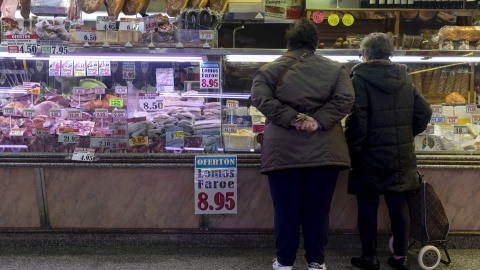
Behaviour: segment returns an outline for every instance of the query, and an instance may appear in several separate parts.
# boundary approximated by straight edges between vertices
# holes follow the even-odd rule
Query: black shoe
[[[361,269],[368,270],[376,270],[380,269],[380,264],[377,259],[376,257],[375,257],[371,259],[364,258],[363,256],[361,257],[355,257],[351,258],[351,264],[356,267]]]
[[[398,259],[399,260],[394,259],[394,257],[390,257],[389,256],[388,261],[389,266],[390,266],[397,270],[409,270],[410,268],[410,266],[406,257]]]

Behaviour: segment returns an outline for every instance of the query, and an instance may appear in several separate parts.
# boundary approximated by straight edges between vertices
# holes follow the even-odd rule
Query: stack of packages
[[[203,131],[220,131],[221,125],[221,102],[209,102],[211,103],[206,103],[201,115],[200,119],[196,120],[193,127],[194,135],[201,136]]]

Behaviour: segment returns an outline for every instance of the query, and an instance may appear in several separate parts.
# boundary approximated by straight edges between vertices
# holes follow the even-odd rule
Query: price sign
[[[35,109],[25,108],[24,108],[23,112],[23,116],[26,117],[34,117],[36,116],[36,112]]]
[[[235,100],[227,100],[226,103],[226,107],[232,109],[237,109],[239,105],[239,101]]]
[[[15,108],[13,107],[8,106],[10,107],[3,107],[3,115],[6,116],[10,116],[15,114]]]
[[[114,150],[121,150],[126,149],[128,145],[128,141],[127,139],[111,138],[111,149]]]
[[[23,135],[25,131],[25,129],[21,128],[12,128],[10,131],[10,136],[23,136]]]
[[[93,148],[111,148],[111,141],[110,134],[96,133],[91,133],[90,142],[90,147]]]
[[[123,128],[119,128],[115,129],[111,129],[111,135],[114,136],[119,136],[126,135],[126,130],[125,128],[121,129]]]
[[[443,106],[441,105],[431,105],[432,113],[435,114],[441,114],[443,111]]]
[[[80,110],[69,110],[68,113],[68,118],[71,119],[81,119],[82,117],[82,111]]]
[[[469,113],[477,113],[477,105],[475,104],[466,104],[466,112]]]
[[[458,124],[458,116],[449,116],[447,117],[446,118],[446,124],[449,124],[454,125]]]
[[[99,61],[99,76],[111,76],[111,68],[110,61],[106,60],[108,61]]]
[[[466,125],[454,125],[453,129],[453,133],[456,134],[468,134],[468,130]]]
[[[425,134],[432,135],[430,134],[434,134],[434,126],[432,125],[427,125],[427,127],[425,131]]]
[[[345,14],[342,19],[343,24],[346,26],[351,26],[354,22],[354,17],[350,14]]]
[[[446,123],[446,120],[445,115],[432,115],[430,123],[431,122],[433,124],[439,124]]]
[[[214,40],[215,38],[215,34],[213,30],[199,30],[199,39],[202,40]]]
[[[58,142],[65,143],[78,143],[79,141],[79,136],[77,132],[62,132],[59,134],[58,141]]]
[[[195,156],[194,182],[195,194],[195,214],[237,214],[237,156]]]
[[[263,124],[255,124],[253,125],[252,126],[253,132],[256,133],[260,133],[264,131],[265,127],[265,125]]]
[[[31,94],[41,94],[41,87],[40,82],[23,82],[22,85],[23,90],[25,90],[29,92]]]
[[[112,113],[112,118],[126,118],[127,116],[126,110],[113,110]]]
[[[94,114],[93,112],[93,117],[96,118],[107,118],[108,116],[108,110],[106,109],[95,109]]]
[[[226,133],[237,133],[237,125],[235,124],[223,124],[223,132]]]
[[[92,42],[96,42],[97,40],[96,28],[82,27],[77,26],[76,29],[76,40],[79,41]]]
[[[62,60],[61,63],[61,76],[65,76],[69,77],[73,76],[74,64],[73,60]]]
[[[128,143],[127,123],[123,122],[118,122],[114,123],[111,123],[109,124],[110,134],[113,140],[114,137],[115,138],[126,139],[125,143],[126,142]]]
[[[158,26],[157,20],[157,16],[156,15],[152,15],[144,18],[145,24],[145,29],[148,33],[150,31],[154,32],[155,30]]]
[[[139,93],[139,103],[140,107],[147,111],[158,110],[162,108],[161,98],[159,93]]]
[[[472,114],[472,123],[476,124],[480,123],[480,114]]]
[[[328,16],[328,22],[330,26],[334,26],[338,25],[340,20],[338,15],[334,14],[330,14],[332,15]]]
[[[96,25],[96,29],[100,30],[111,31],[115,31],[117,30],[116,17],[114,16],[97,16]]]
[[[175,139],[183,139],[184,137],[184,132],[182,131],[175,131]]]
[[[132,138],[129,140],[130,146],[136,146],[147,145],[148,141],[148,137],[142,136],[138,136],[133,138]]]
[[[122,68],[122,73],[123,79],[128,80],[134,80],[135,78],[135,64],[130,62],[125,62]]]
[[[36,128],[35,133],[36,136],[46,136],[50,135],[50,129],[46,128]]]
[[[83,87],[73,87],[72,91],[74,95],[84,95],[85,93],[85,88]]]
[[[125,95],[128,93],[128,88],[125,86],[115,86],[115,92],[116,94]]]
[[[109,106],[112,107],[123,107],[123,99],[119,98],[110,98],[109,101]]]
[[[40,43],[41,49],[41,53],[44,54],[53,54],[57,55],[62,54],[68,54],[68,41],[56,40],[41,40]]]
[[[140,20],[139,19],[121,18],[120,22],[119,23],[119,30],[122,31],[138,31],[139,29],[139,24]]]
[[[82,77],[86,76],[86,62],[83,60],[75,60],[74,63],[74,76],[77,77]]]
[[[59,109],[50,109],[49,112],[49,116],[53,118],[57,118],[61,117],[61,110]]]
[[[87,70],[87,76],[98,76],[99,74],[98,65],[98,61],[94,60],[87,60],[86,66]]]
[[[81,161],[93,162],[94,160],[95,149],[87,148],[75,148],[74,152],[72,156],[72,160]]]
[[[319,11],[317,11],[312,14],[312,18],[313,22],[317,24],[322,23],[324,19],[324,14]]]
[[[49,76],[60,76],[61,64],[61,60],[49,60]]]
[[[94,88],[94,93],[97,94],[105,94],[105,87],[103,86],[97,86],[95,87]]]
[[[201,67],[200,88],[203,89],[219,89],[219,63],[203,63],[202,62]]]
[[[36,35],[26,34],[14,34],[12,35],[7,35],[7,40],[8,52],[11,53],[21,53],[36,54],[37,52],[37,37]]]

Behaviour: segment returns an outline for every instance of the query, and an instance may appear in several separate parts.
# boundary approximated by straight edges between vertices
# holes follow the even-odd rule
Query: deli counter
[[[5,48],[1,48],[0,103],[3,110],[0,119],[0,183],[0,228],[61,230],[164,229],[189,230],[273,230],[273,209],[266,176],[259,173],[261,148],[255,137],[264,129],[265,117],[249,103],[251,83],[256,69],[283,54],[286,50],[177,48],[93,48],[71,47],[66,55],[7,54]],[[476,193],[480,188],[480,149],[478,95],[480,51],[428,51],[398,50],[392,60],[407,65],[414,83],[432,105],[434,116],[426,131],[415,139],[419,168],[425,179],[434,185],[449,215],[452,231],[480,231],[480,222],[474,219],[478,206]],[[194,170],[196,157],[233,155],[237,157],[238,184],[235,202],[238,211],[233,214],[195,214]],[[346,193],[347,172],[343,172],[339,179],[332,204],[331,230],[356,230],[356,198]],[[357,50],[333,49],[316,52],[344,63],[348,70],[359,62]],[[381,219],[379,229],[388,229],[390,224]],[[381,204],[380,213],[387,214],[386,206]]]

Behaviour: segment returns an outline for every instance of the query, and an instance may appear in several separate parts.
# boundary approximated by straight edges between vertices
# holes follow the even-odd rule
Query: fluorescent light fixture
[[[282,55],[226,55],[226,61],[229,62],[271,62],[280,57]]]
[[[358,55],[352,56],[345,56],[327,55],[323,55],[323,56],[332,60],[344,63],[347,62],[358,62],[359,60],[359,59]]]
[[[194,97],[213,98],[227,98],[236,99],[247,99],[250,97],[250,93],[244,93],[246,94],[240,93],[222,93],[224,94],[218,93],[199,93],[197,94],[184,94],[181,96],[188,97]]]
[[[390,59],[394,62],[407,63],[452,63],[473,62],[478,62],[480,61],[480,57],[424,57],[404,56],[394,56]]]
[[[200,56],[160,56],[157,54],[153,54],[150,56],[121,55],[100,55],[93,54],[89,55],[50,55],[50,59],[61,60],[85,60],[89,58],[94,58],[99,60],[120,61],[137,61],[160,62],[202,62],[203,58]]]

